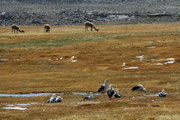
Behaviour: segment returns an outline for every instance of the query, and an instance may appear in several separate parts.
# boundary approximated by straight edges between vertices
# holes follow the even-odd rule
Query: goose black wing
[[[99,92],[104,91],[105,87],[106,86],[101,86],[98,91]]]
[[[121,98],[121,95],[118,93],[113,96],[116,98]]]
[[[84,100],[88,100],[90,98],[88,97],[84,97],[83,101]]]
[[[113,95],[114,93],[114,91],[113,90],[108,90],[107,93],[110,99]]]
[[[56,102],[62,102],[62,99],[57,99]]]
[[[141,87],[138,86],[133,87],[131,90],[134,91],[139,89]]]
[[[160,92],[159,97],[166,97],[166,93],[161,93]]]

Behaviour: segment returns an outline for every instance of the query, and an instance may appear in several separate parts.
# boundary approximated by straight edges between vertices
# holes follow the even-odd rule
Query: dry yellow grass
[[[0,93],[16,93],[51,92],[62,92],[64,100],[62,103],[54,104],[46,104],[47,101],[50,96],[44,96],[29,98],[18,98],[0,97],[0,118],[4,120],[18,119],[41,120],[41,119],[56,120],[107,120],[111,119],[118,120],[178,120],[180,112],[180,98],[179,94],[180,88],[180,39],[180,23],[174,23],[172,24],[131,25],[109,26],[97,26],[101,31],[84,33],[84,26],[52,26],[52,31],[49,33],[44,33],[43,26],[20,26],[26,33],[12,34],[10,27],[0,27],[0,59],[6,59],[9,61],[0,61]],[[84,96],[78,95],[72,95],[72,92],[96,92],[105,79],[108,79],[125,97],[118,99],[109,100],[107,95],[103,95],[95,96],[95,100],[91,101],[83,101]],[[15,110],[5,110],[2,108],[10,104],[31,103],[36,101],[38,104],[23,106],[29,108],[25,111]],[[131,92],[131,88],[140,83],[147,87],[148,93],[135,93]],[[166,98],[152,97],[145,97],[144,94],[156,94],[160,89],[164,89],[168,94]],[[168,61],[167,58],[175,58],[175,64],[155,65],[158,63],[164,63]],[[133,70],[125,70],[122,65],[124,61],[127,67],[134,67],[138,66],[140,68]],[[72,55],[78,60],[75,63],[71,62]],[[135,56],[141,56],[144,55],[144,59],[140,60]],[[62,60],[58,59],[63,56]]]

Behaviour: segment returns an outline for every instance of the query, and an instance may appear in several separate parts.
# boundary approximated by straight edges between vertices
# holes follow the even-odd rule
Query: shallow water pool
[[[43,95],[49,95],[54,93],[29,93],[27,94],[0,94],[0,97],[35,97]]]

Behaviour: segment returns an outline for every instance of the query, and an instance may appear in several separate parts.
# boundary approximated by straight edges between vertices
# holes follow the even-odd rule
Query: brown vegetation
[[[107,120],[111,119],[116,120],[179,120],[180,106],[180,98],[179,94],[180,88],[180,52],[180,23],[173,24],[130,25],[112,26],[97,26],[102,30],[99,32],[84,33],[84,26],[55,26],[51,34],[45,34],[41,26],[26,26],[22,27],[27,31],[24,35],[10,34],[8,27],[2,26],[0,33],[0,93],[23,93],[52,92],[61,93],[64,102],[48,104],[47,101],[52,95],[38,97],[22,98],[0,97],[0,119],[11,120],[17,119],[36,120],[46,119],[59,120],[103,120]],[[85,96],[79,95],[72,95],[72,92],[96,92],[103,83],[105,79],[109,79],[108,84],[114,84],[114,88],[118,90],[124,97],[110,100],[106,94],[100,95],[94,95],[94,100],[90,101],[82,101]],[[28,109],[23,111],[17,110],[5,110],[2,108],[11,104],[15,105],[23,103],[32,103],[34,102],[38,104],[23,106]],[[142,84],[147,89],[147,93],[141,92],[132,92],[131,88],[138,84]],[[143,95],[156,94],[160,89],[164,89],[168,96],[163,98]],[[164,64],[168,58],[175,58],[175,63]],[[138,69],[123,69],[127,67],[135,67],[138,66]],[[70,61],[73,55],[77,62]],[[144,55],[142,60],[136,57]],[[156,65],[161,62],[164,65]],[[2,60],[7,58],[7,62]],[[125,66],[122,65],[125,61]]]

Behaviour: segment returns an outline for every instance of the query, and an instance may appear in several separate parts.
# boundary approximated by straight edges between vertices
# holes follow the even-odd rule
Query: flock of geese
[[[114,98],[121,98],[122,96],[119,92],[118,90],[114,90],[113,85],[114,84],[110,84],[109,87],[109,89],[107,84],[108,80],[105,80],[104,84],[99,88],[97,92],[100,92],[105,93],[107,89],[107,94],[110,99],[114,96]],[[48,103],[56,103],[64,101],[62,100],[64,99],[59,96],[56,97],[56,94],[52,94],[52,96],[48,101]],[[133,87],[131,90],[134,91],[142,91],[146,92],[147,91],[145,87],[144,89],[144,86],[140,84],[137,84],[139,85]],[[90,95],[83,98],[85,99],[82,100],[93,100],[94,98],[94,93],[92,92],[90,92]],[[158,94],[159,97],[166,97],[166,92],[165,94],[164,90],[165,89],[161,90]]]

